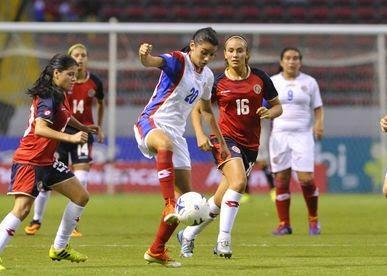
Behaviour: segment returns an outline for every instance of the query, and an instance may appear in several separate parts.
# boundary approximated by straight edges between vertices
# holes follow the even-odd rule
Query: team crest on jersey
[[[261,93],[262,89],[262,87],[258,84],[257,84],[253,86],[253,89],[254,93],[259,94]]]
[[[303,92],[307,92],[308,90],[307,86],[303,85],[302,87],[301,85],[301,89]]]
[[[96,93],[97,92],[93,89],[90,89],[88,92],[88,96],[90,97],[94,97]]]
[[[241,153],[240,149],[236,146],[232,146],[232,148],[231,148],[234,152],[239,153]]]
[[[45,110],[44,113],[45,116],[49,116],[51,113],[51,111],[49,110]]]

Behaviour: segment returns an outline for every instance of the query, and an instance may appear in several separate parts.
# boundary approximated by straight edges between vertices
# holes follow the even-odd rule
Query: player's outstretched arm
[[[80,143],[82,144],[87,142],[88,138],[88,134],[85,132],[81,131],[73,135],[62,132],[57,131],[51,128],[49,122],[41,118],[37,118],[35,122],[35,135],[44,137],[55,140],[77,144]]]
[[[144,43],[140,45],[139,52],[139,57],[142,64],[146,67],[160,67],[162,66],[164,61],[163,60],[161,57],[156,56],[152,56],[151,53],[153,47],[152,45],[147,43]]]

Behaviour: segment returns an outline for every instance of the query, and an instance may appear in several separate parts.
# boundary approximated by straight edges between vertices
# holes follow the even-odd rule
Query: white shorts
[[[175,135],[176,131],[166,126],[160,126],[157,128],[150,130],[145,137],[141,137],[141,136],[135,124],[134,129],[135,136],[138,146],[138,147],[144,156],[150,159],[155,158],[156,153],[148,149],[146,141],[150,133],[156,129],[160,129],[171,138],[171,140],[173,143],[173,154],[172,159],[174,168],[189,169],[191,168],[191,162],[187,143],[185,138],[179,135]]]
[[[304,172],[314,172],[314,140],[312,132],[272,132],[270,138],[270,159],[272,172],[274,173],[285,170],[290,168],[295,171]]]
[[[269,163],[269,146],[270,126],[270,121],[265,119],[261,120],[261,125],[260,140],[260,144],[258,152],[257,161],[264,161],[268,163]]]

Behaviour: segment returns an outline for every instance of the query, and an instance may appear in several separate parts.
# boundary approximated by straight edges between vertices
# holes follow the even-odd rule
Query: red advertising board
[[[150,193],[159,192],[159,185],[154,163],[128,162],[123,163],[105,164],[93,164],[89,178],[88,190],[91,192],[148,192]],[[216,169],[213,163],[192,163],[193,190],[203,193],[210,193],[214,192],[221,178],[220,172]],[[267,181],[263,171],[256,168],[252,170],[249,182],[251,193],[260,193],[268,191]],[[323,193],[327,191],[327,179],[325,166],[321,164],[317,164],[315,168],[315,176],[316,184],[319,188],[320,192]],[[0,165],[0,192],[6,193],[10,179],[10,165]],[[292,179],[292,191],[295,192],[301,191],[299,185]]]

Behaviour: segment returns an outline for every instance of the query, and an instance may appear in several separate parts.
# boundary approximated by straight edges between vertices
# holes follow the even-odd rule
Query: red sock
[[[173,152],[168,150],[159,150],[156,159],[156,163],[161,190],[163,197],[167,205],[170,202],[175,203],[174,187],[174,183],[175,177],[172,159]]]
[[[277,213],[281,224],[289,226],[290,224],[290,217],[289,213],[290,207],[290,193],[289,188],[284,188],[276,187],[276,203]]]
[[[318,199],[318,190],[314,183],[313,179],[312,181],[311,181],[307,183],[302,183],[301,188],[302,188],[303,194],[308,210],[309,217],[310,221],[317,221]]]
[[[156,254],[163,253],[165,249],[165,245],[170,238],[174,231],[178,225],[177,223],[170,225],[163,221],[163,217],[162,216],[161,221],[158,230],[156,234],[156,237],[153,243],[150,248],[151,252]]]

